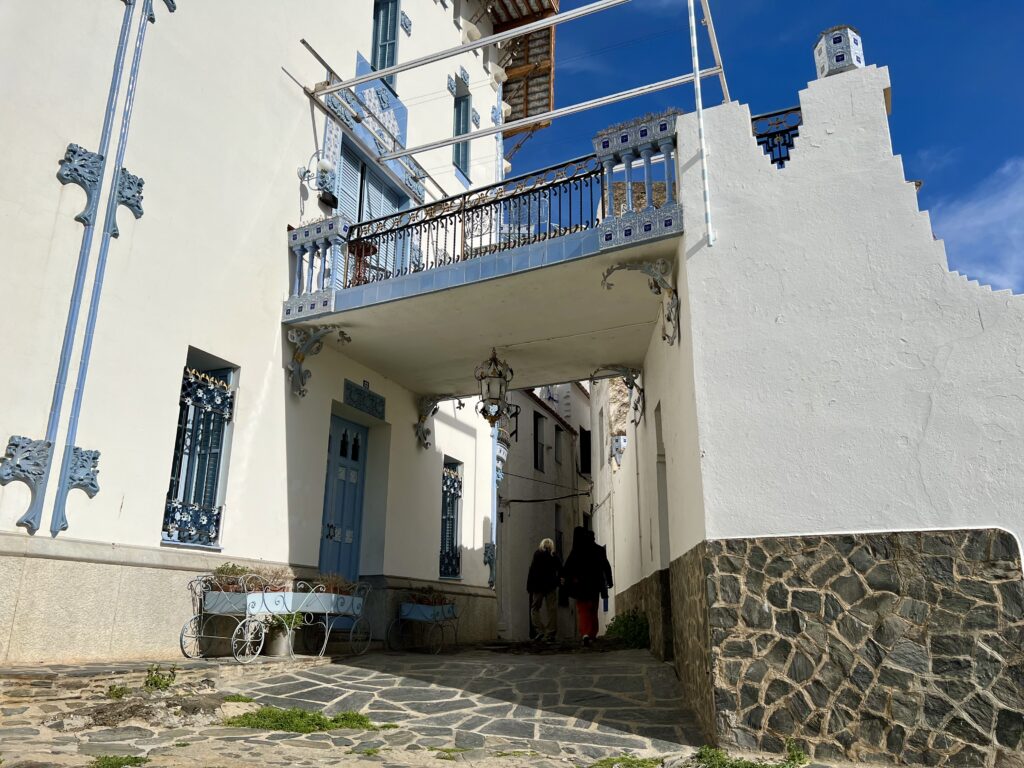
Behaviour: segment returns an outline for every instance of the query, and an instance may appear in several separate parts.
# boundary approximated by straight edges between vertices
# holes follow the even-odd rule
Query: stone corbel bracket
[[[322,350],[325,337],[333,333],[337,333],[339,344],[351,343],[351,338],[340,326],[332,325],[325,326],[295,327],[289,329],[287,333],[287,340],[296,347],[287,368],[293,394],[304,398],[308,392],[306,385],[312,373],[304,367],[307,357],[316,355]]]
[[[90,499],[95,497],[99,491],[98,479],[100,451],[83,449],[76,446],[72,448],[71,461],[66,482],[68,491],[79,489],[85,492]],[[57,503],[50,525],[51,535],[56,536],[69,528],[65,508],[63,503]]]
[[[43,499],[39,492],[44,482],[52,457],[52,442],[15,435],[10,438],[4,454],[0,461],[0,486],[5,486],[12,482],[19,481],[27,485],[31,493],[31,499],[29,507],[25,514],[17,521],[17,525],[24,527],[33,534],[38,530],[42,513]]]
[[[632,423],[637,427],[644,417],[646,401],[644,387],[638,382],[642,374],[641,370],[618,364],[611,364],[600,367],[591,374],[590,380],[594,381],[610,373],[620,376],[628,391],[633,412]],[[634,400],[633,396],[634,390],[638,394]]]
[[[84,210],[75,216],[75,220],[88,227],[95,222],[98,206],[98,196],[104,160],[102,155],[85,149],[79,145],[72,143],[67,146],[65,157],[60,162],[60,167],[56,175],[59,182],[63,185],[71,183],[80,186],[86,194],[86,205]]]
[[[676,290],[669,280],[670,266],[667,260],[659,259],[654,261],[619,263],[607,268],[602,277],[602,287],[610,290],[615,285],[607,280],[613,273],[620,270],[639,271],[649,277],[649,287],[653,294],[666,296],[664,325],[662,331],[662,339],[672,346],[678,338],[678,318],[680,301]]]
[[[427,424],[439,410],[439,403],[453,399],[457,401],[457,409],[462,409],[466,406],[462,399],[452,395],[431,395],[418,398],[418,421],[412,425],[420,448],[429,449],[431,445],[430,438],[432,431]]]

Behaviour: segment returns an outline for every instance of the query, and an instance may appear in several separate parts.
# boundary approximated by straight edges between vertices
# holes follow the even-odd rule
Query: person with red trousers
[[[611,588],[611,568],[603,548],[596,543],[594,533],[582,527],[575,527],[573,534],[573,542],[572,549],[565,563],[562,574],[568,595],[576,601],[577,626],[584,645],[589,645],[598,633],[598,597],[607,599],[609,586]]]

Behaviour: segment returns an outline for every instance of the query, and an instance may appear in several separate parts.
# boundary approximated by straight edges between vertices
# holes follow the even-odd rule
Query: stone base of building
[[[0,665],[172,659],[181,657],[179,637],[182,626],[194,613],[187,583],[226,561],[224,555],[179,549],[120,546],[68,539],[30,539],[26,536],[0,534]],[[383,576],[365,577],[374,586],[366,610],[376,640],[381,640],[407,588],[430,586],[449,595],[460,608],[459,642],[487,641],[496,638],[496,599],[492,590],[446,582],[415,581]],[[312,578],[317,571],[306,566],[290,567],[297,578]],[[276,566],[282,564],[231,558],[237,565]]]
[[[708,738],[728,746],[777,752],[792,738],[815,758],[936,766],[1019,768],[1024,750],[1024,588],[1019,547],[1013,536],[1003,530],[963,530],[705,541],[670,565],[675,664]],[[637,584],[636,593],[651,589]]]
[[[672,661],[674,654],[674,632],[672,626],[672,610],[669,569],[663,569],[633,585],[623,592],[616,594],[616,614],[636,611],[646,616],[650,630],[651,650],[658,659],[664,661]]]

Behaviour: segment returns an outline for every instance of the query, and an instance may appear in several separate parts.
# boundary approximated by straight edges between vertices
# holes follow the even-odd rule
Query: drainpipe
[[[47,447],[44,466],[29,509],[15,524],[27,529],[33,535],[39,528],[52,462],[69,366],[75,338],[95,224],[96,204],[102,188],[117,99],[122,77],[127,44],[135,0],[124,0],[125,6],[97,155],[100,163],[94,189],[87,190],[89,205],[76,219],[84,225],[66,324],[45,436]]]

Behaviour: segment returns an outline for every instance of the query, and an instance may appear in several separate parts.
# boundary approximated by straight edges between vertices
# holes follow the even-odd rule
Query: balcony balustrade
[[[284,306],[286,322],[359,305],[359,300],[336,301],[338,292],[464,262],[507,251],[520,251],[561,238],[567,241],[566,249],[554,248],[538,260],[531,258],[527,269],[682,233],[683,224],[675,170],[676,112],[668,112],[613,126],[594,138],[594,153],[465,193],[350,226],[338,216],[288,231],[292,263],[290,297]],[[518,271],[520,265],[481,269],[465,283]],[[655,180],[657,166],[663,167],[663,181]],[[387,293],[393,299],[416,291],[401,292]],[[571,250],[567,243],[574,235],[578,237]],[[455,285],[451,281],[425,290]]]

